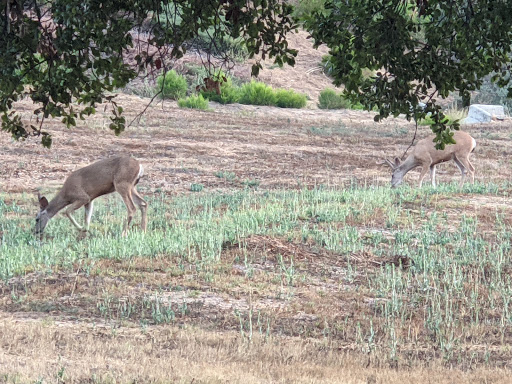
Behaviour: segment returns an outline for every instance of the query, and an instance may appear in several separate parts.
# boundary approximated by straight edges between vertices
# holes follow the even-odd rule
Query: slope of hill
[[[322,57],[328,53],[327,47],[313,48],[313,43],[306,31],[300,30],[296,33],[292,33],[287,37],[290,47],[299,50],[295,66],[284,65],[282,68],[276,65],[269,59],[262,61],[263,67],[257,79],[276,88],[292,89],[307,95],[309,100],[308,107],[315,108],[320,91],[328,87],[334,88],[331,81],[323,72],[320,66]],[[186,53],[183,58],[171,62],[171,67],[181,73],[187,73],[191,67],[203,67],[207,59],[206,54],[192,50]],[[251,67],[256,59],[252,59],[244,62],[234,62],[229,70],[229,74],[243,81],[251,81]],[[149,86],[154,86],[157,73],[152,74],[136,79],[126,89],[143,88]],[[133,60],[138,51],[133,49],[128,55]],[[221,68],[220,62],[213,60],[217,67]],[[144,40],[148,38],[143,36],[138,38]]]

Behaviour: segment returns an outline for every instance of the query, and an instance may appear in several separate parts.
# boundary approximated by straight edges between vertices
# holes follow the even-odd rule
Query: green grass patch
[[[190,191],[193,192],[199,192],[203,190],[204,189],[204,185],[203,184],[193,183],[192,185],[191,183]]]
[[[332,262],[325,278],[330,282],[327,294],[346,299],[360,298],[359,311],[348,314],[357,318],[357,327],[348,328],[346,317],[331,316],[328,324],[320,316],[323,332],[336,340],[348,340],[362,347],[383,350],[391,363],[400,357],[400,347],[418,344],[436,350],[435,354],[451,364],[471,345],[490,345],[508,348],[512,323],[510,308],[512,263],[510,259],[512,230],[507,208],[475,209],[470,195],[483,194],[489,202],[511,195],[511,184],[466,184],[461,191],[455,183],[442,185],[438,188],[415,188],[359,187],[355,183],[347,187],[273,191],[264,191],[248,188],[230,193],[207,192],[176,197],[165,195],[149,197],[148,231],[145,235],[133,228],[125,239],[121,233],[126,210],[121,200],[115,195],[98,200],[89,235],[82,239],[67,219],[60,214],[49,222],[43,242],[33,236],[35,210],[29,195],[0,195],[0,278],[4,279],[32,272],[50,272],[57,268],[75,271],[77,262],[84,273],[88,273],[98,259],[132,260],[138,258],[168,258],[171,264],[185,261],[196,267],[194,271],[213,271],[225,261],[221,257],[227,245],[237,244],[243,252],[243,241],[257,234],[312,250],[309,255],[322,255],[317,250],[328,251]],[[292,294],[295,284],[308,284],[296,268],[303,268],[321,280],[325,259],[292,260],[289,255],[275,254],[275,266],[270,259],[267,267],[279,272],[279,280]],[[156,303],[154,308],[169,308],[167,312],[152,311],[154,323],[172,323],[174,314],[169,305]],[[110,299],[106,296],[97,308],[109,319]],[[242,277],[211,273],[210,279],[231,278],[234,282]],[[387,261],[398,256],[407,261],[407,267]],[[253,274],[248,273],[243,279],[252,279]],[[350,335],[343,333],[345,329],[350,329]]]
[[[216,177],[230,181],[234,181],[236,178],[237,177],[235,173],[234,172],[226,171],[219,171],[215,173],[215,175]]]
[[[331,233],[327,227],[303,227],[303,220],[314,218],[316,222],[340,224],[344,231],[350,231],[347,218],[364,225],[367,219],[378,209],[382,209],[387,228],[399,232],[405,229],[428,230],[429,226],[423,228],[408,210],[399,208],[406,201],[415,201],[419,196],[427,204],[431,197],[459,192],[455,184],[441,184],[440,188],[416,190],[405,187],[394,190],[383,188],[318,189],[297,191],[259,192],[250,188],[231,194],[206,193],[171,199],[165,196],[149,199],[149,220],[148,231],[145,235],[136,230],[130,232],[127,239],[120,236],[126,213],[123,203],[113,195],[106,199],[99,199],[94,213],[90,236],[77,242],[77,232],[67,219],[60,214],[51,220],[45,232],[46,238],[40,243],[33,234],[35,211],[32,205],[7,202],[4,194],[0,200],[0,278],[5,278],[58,265],[70,265],[82,259],[148,257],[155,255],[183,256],[193,258],[200,255],[203,260],[215,260],[220,255],[222,243],[254,234],[287,235],[305,229],[323,240],[319,243],[342,253],[348,243],[337,243],[340,234]],[[463,192],[502,194],[504,188],[496,185],[465,184]],[[255,188],[259,185],[258,180],[245,180],[244,185]],[[356,235],[357,248],[364,247],[364,242]],[[405,226],[400,225],[399,215],[405,217]],[[396,245],[398,250],[409,245],[405,243]],[[198,190],[198,185],[191,185],[191,189]],[[25,195],[22,200],[31,198]],[[134,221],[140,220],[138,214]],[[74,216],[82,215],[81,211]]]
[[[202,95],[193,95],[186,98],[178,100],[178,106],[182,108],[188,108],[193,109],[206,110],[209,108],[209,104],[208,99],[204,99]]]

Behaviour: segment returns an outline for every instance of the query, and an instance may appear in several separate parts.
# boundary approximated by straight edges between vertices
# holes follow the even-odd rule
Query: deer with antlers
[[[60,211],[67,207],[65,214],[80,231],[88,231],[93,211],[93,199],[117,191],[121,196],[128,210],[128,216],[123,228],[123,236],[126,235],[129,225],[136,211],[136,205],[140,208],[142,216],[141,229],[145,232],[147,224],[147,204],[135,188],[144,171],[142,166],[136,159],[126,156],[101,160],[71,173],[65,181],[63,186],[56,196],[49,202],[46,197],[38,195],[40,210],[36,217],[36,224],[35,233],[41,236],[49,220]],[[85,210],[85,227],[80,226],[73,217],[71,213],[83,206]]]
[[[402,163],[398,157],[393,162],[386,158],[382,164],[386,164],[390,166],[392,170],[392,178],[391,183],[392,187],[398,186],[403,180],[404,175],[414,168],[420,166],[421,170],[419,180],[419,187],[421,187],[424,178],[429,170],[433,187],[436,187],[435,175],[436,173],[436,165],[448,161],[453,160],[456,164],[461,172],[462,176],[460,183],[461,188],[464,183],[466,175],[469,171],[473,184],[475,169],[468,158],[477,145],[475,139],[465,132],[456,131],[453,137],[456,143],[447,145],[443,150],[436,150],[434,142],[435,135],[418,141],[412,152]]]

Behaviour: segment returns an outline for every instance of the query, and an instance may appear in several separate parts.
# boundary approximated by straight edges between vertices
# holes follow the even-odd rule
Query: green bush
[[[271,86],[266,85],[265,83],[259,82],[253,80],[249,83],[247,83],[242,86],[240,92],[240,98],[239,102],[242,104],[260,105],[264,105],[275,106],[277,102],[277,97],[274,91]]]
[[[306,16],[308,16],[315,12],[325,13],[325,0],[298,0],[294,7],[293,15],[295,18],[302,19]]]
[[[319,98],[318,107],[321,109],[336,109],[349,108],[350,104],[346,99],[342,98],[340,94],[336,93],[333,89],[328,88],[321,91]]]
[[[226,77],[222,71],[214,78],[221,78],[225,77],[227,81],[221,83],[220,88],[221,93],[220,95],[213,91],[202,91],[200,92],[203,97],[211,101],[214,101],[223,104],[229,104],[238,102],[240,98],[240,89],[233,85],[231,77]]]
[[[187,82],[185,78],[181,75],[177,74],[175,70],[171,70],[164,75],[159,76],[157,79],[157,84],[158,88],[157,91],[162,91],[162,98],[167,98],[176,100],[182,98],[186,95],[188,88]]]
[[[319,98],[318,107],[321,109],[347,109],[360,110],[364,108],[360,103],[354,104],[352,103],[341,94],[336,93],[333,89],[328,88],[321,91]]]
[[[239,87],[234,86],[230,77],[226,77],[227,81],[221,84],[220,88],[221,92],[220,96],[214,91],[201,91],[201,95],[209,100],[225,104],[240,102],[242,104],[262,105],[277,106],[283,108],[301,108],[305,107],[307,102],[306,95],[290,90],[286,90],[282,89],[274,90],[269,86],[261,82],[252,81]]]
[[[305,107],[307,102],[306,95],[297,92],[292,90],[279,89],[275,91],[277,101],[276,106],[283,108],[301,108]]]
[[[179,99],[178,102],[178,106],[182,108],[189,108],[194,109],[207,110],[209,107],[208,99],[204,99],[202,95],[198,95],[196,96],[190,96],[184,99]]]

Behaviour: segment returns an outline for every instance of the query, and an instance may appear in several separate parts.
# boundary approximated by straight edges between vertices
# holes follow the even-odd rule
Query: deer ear
[[[43,196],[42,198],[40,195],[38,195],[39,201],[40,206],[41,210],[44,210],[48,205],[49,204],[47,198]]]
[[[394,160],[395,166],[397,166],[401,164],[401,160],[397,157],[396,156]]]

